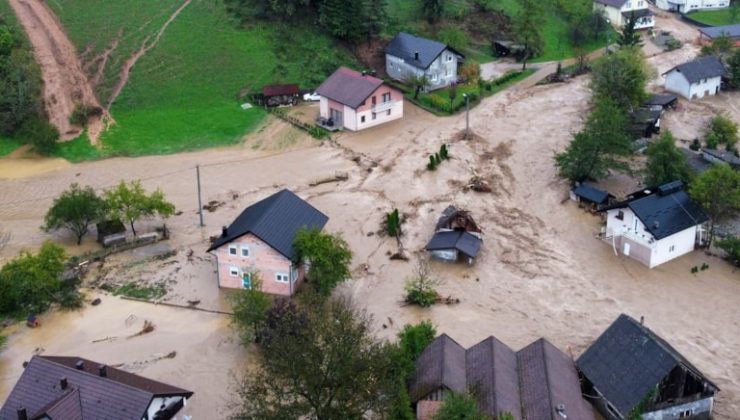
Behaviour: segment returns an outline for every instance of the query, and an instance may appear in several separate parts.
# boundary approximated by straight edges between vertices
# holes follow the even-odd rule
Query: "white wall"
[[[357,113],[356,122],[357,130],[361,130],[382,124],[403,117],[403,99],[394,102],[390,109],[391,113],[389,116],[386,109],[377,113],[375,121],[372,118],[372,110],[368,110]],[[361,117],[365,116],[365,122],[363,123]]]
[[[357,124],[358,120],[357,115],[355,110],[348,106],[344,105],[343,117],[344,121],[344,128],[351,130],[357,130]]]
[[[623,12],[628,12],[632,10],[648,9],[648,4],[647,0],[629,0],[619,9],[594,2],[594,9],[602,12],[610,21],[612,25],[621,28],[626,22],[622,15]],[[654,22],[651,16],[645,22],[636,26],[637,29],[640,29],[654,26]]]
[[[159,397],[153,398],[151,402],[147,411],[147,419],[153,419],[155,414],[160,408],[163,404],[166,406],[172,403],[183,399],[180,395],[175,397]]]
[[[688,82],[684,76],[679,71],[673,70],[666,74],[665,89],[671,92],[677,93],[686,98],[689,99],[691,98],[691,91],[690,86]]]
[[[329,108],[328,99],[325,97],[321,96],[320,99],[320,116],[325,118],[329,118],[330,117],[329,112]]]
[[[693,226],[689,228],[655,242],[652,252],[650,268],[651,268],[688,253],[694,250],[697,230],[697,226]]]
[[[685,13],[691,11],[706,9],[712,9],[725,8],[729,6],[730,2],[729,0],[657,0],[655,5],[659,8],[665,10],[675,10],[678,5],[678,12]]]

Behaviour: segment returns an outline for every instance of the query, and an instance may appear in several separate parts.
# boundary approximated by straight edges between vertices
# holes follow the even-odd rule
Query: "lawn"
[[[293,82],[309,88],[315,87],[339,65],[355,63],[349,53],[312,27],[291,26],[289,30],[278,23],[254,24],[241,29],[228,14],[221,0],[193,0],[169,26],[157,45],[139,60],[133,70],[127,85],[111,108],[111,112],[116,122],[102,137],[102,147],[98,154],[77,140],[63,147],[59,154],[72,159],[173,153],[213,146],[235,144],[264,118],[265,112],[259,108],[244,110],[239,106],[247,99],[240,99],[240,93],[258,92],[263,84]],[[145,36],[141,32],[151,32],[174,10],[177,2],[147,2],[137,9],[141,1],[125,0],[129,7],[124,7],[116,2],[100,3],[94,0],[71,0],[54,6],[79,50],[84,51],[89,44],[99,51],[123,28],[121,45],[127,44],[132,52]],[[106,27],[115,28],[105,35],[107,39],[96,39]],[[161,9],[158,13],[150,8]]]
[[[717,26],[740,24],[740,12],[736,11],[733,19],[731,8],[725,8],[725,9],[701,11],[694,12],[687,14],[690,18],[708,25]],[[740,8],[740,6],[736,6],[734,7]]]
[[[0,158],[6,156],[24,144],[21,140],[13,137],[8,137],[0,135]]]

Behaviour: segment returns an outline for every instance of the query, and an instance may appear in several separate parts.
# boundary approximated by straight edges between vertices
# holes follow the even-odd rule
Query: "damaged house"
[[[643,324],[622,313],[576,362],[583,378],[584,394],[589,396],[594,405],[607,420],[639,418],[646,420],[681,419],[710,419],[713,406],[713,396],[719,389],[673,347]]]
[[[435,227],[435,233],[425,248],[436,259],[449,262],[456,262],[460,260],[465,260],[470,265],[472,265],[480,249],[482,243],[481,230],[468,211],[458,209],[453,206],[449,206],[444,210]]]

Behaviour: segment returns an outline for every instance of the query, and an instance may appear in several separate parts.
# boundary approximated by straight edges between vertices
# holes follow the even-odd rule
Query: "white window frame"
[[[290,282],[290,278],[288,274],[282,272],[278,272],[276,273],[275,274],[275,281],[281,283],[288,283]],[[286,280],[281,280],[281,278],[283,278]]]
[[[241,257],[246,258],[250,256],[250,250],[249,246],[243,245],[240,248],[240,253]],[[246,251],[247,255],[244,255],[244,251]]]
[[[376,112],[372,112],[372,120],[374,120],[378,117],[377,116]]]
[[[238,267],[236,266],[229,266],[229,275],[232,277],[240,277],[240,271]]]
[[[392,102],[391,101],[391,93],[389,92],[382,94],[383,102],[384,103]],[[386,98],[386,94],[387,96],[387,101]]]
[[[238,255],[237,248],[238,248],[237,245],[233,244],[230,244],[228,249],[229,255],[236,256]]]
[[[670,245],[669,248],[669,252],[674,252],[675,250],[675,245]]]

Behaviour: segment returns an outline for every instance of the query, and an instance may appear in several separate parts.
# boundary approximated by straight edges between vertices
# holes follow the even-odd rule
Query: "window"
[[[388,93],[384,93],[382,99],[383,97],[383,102],[386,103],[391,101],[391,95],[389,91]]]
[[[389,108],[386,112],[386,115],[389,116],[391,115],[391,111]]]
[[[372,104],[375,105],[376,103],[376,96],[372,96]]]
[[[375,120],[377,115],[374,111],[372,114],[372,120]]]
[[[229,245],[229,255],[233,255],[236,256],[237,254],[237,245]]]
[[[437,79],[437,75],[436,73],[432,73],[430,79],[432,81],[436,81]]]
[[[250,274],[248,273],[244,273],[242,279],[242,287],[245,289],[251,289],[251,281]]]
[[[365,116],[361,116],[361,123],[365,123],[366,118]]]
[[[229,268],[229,272],[230,276],[234,277],[238,277],[239,275],[239,271],[238,267],[234,266],[230,266]]]
[[[679,413],[679,418],[687,418],[693,415],[693,411],[692,409],[688,409],[680,412]]]
[[[671,245],[669,248],[669,252],[674,252],[675,250],[675,245]]]
[[[616,217],[619,220],[624,220],[624,212],[620,210],[617,214]]]
[[[248,246],[241,245],[241,256],[244,257],[249,257],[249,250]]]
[[[447,61],[450,62],[454,59],[453,58],[452,54],[448,54],[447,57]]]
[[[289,278],[287,274],[283,273],[276,273],[275,277],[277,282],[281,282],[285,283],[289,282]]]

